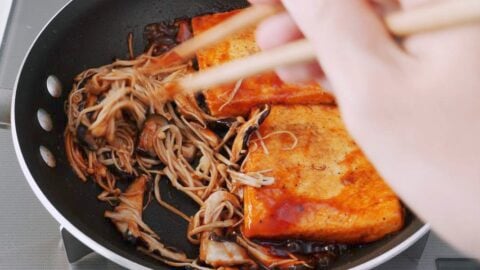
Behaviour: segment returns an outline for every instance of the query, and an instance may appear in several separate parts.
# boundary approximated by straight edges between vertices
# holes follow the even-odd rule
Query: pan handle
[[[13,90],[0,88],[0,129],[9,129],[10,127],[10,113]]]

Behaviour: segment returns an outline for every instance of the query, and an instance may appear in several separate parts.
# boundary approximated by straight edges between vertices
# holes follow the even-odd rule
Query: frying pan
[[[96,252],[125,267],[133,269],[166,269],[170,268],[137,251],[135,247],[125,242],[110,222],[103,217],[104,211],[112,207],[98,201],[96,197],[100,191],[92,182],[83,183],[75,176],[68,163],[64,149],[63,134],[67,119],[64,110],[64,104],[75,75],[88,68],[109,63],[116,58],[127,58],[126,36],[131,31],[134,36],[134,49],[136,53],[142,52],[145,46],[142,36],[144,26],[151,23],[246,7],[247,3],[242,0],[76,0],[68,3],[45,27],[35,41],[25,59],[17,80],[11,103],[11,125],[15,150],[23,172],[35,194],[55,219],[75,237]],[[428,230],[428,226],[407,211],[405,228],[400,232],[377,242],[353,249],[347,255],[340,257],[331,268],[335,269],[370,269],[390,259],[420,239]],[[196,248],[188,243],[185,236],[187,224],[155,203],[151,203],[144,214],[144,219],[160,236],[167,245],[178,247],[191,256],[195,256]],[[195,212],[195,204],[183,195],[166,185],[162,188],[165,199],[191,215]],[[0,118],[5,117],[11,99],[1,95]],[[51,119],[51,125],[45,125],[45,119]]]

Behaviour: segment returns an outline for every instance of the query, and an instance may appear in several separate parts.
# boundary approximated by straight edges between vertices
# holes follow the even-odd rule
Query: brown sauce
[[[303,259],[316,269],[328,269],[335,261],[339,257],[349,252],[350,246],[342,244],[328,243],[296,239],[280,240],[276,240],[254,239],[254,242],[269,249],[270,253],[275,256],[286,257],[292,254]],[[164,54],[186,39],[190,38],[192,34],[190,20],[179,20],[172,22],[166,22],[150,24],[145,27],[144,36],[147,43],[146,50],[151,48],[153,55],[159,55]],[[295,223],[298,218],[309,207],[309,203],[315,204],[320,202],[309,202],[283,192],[281,198],[271,199],[269,203],[273,204],[272,209],[277,209],[272,213],[274,216],[275,224],[268,224],[272,229],[280,231]],[[276,96],[276,102],[281,103],[292,98],[296,98],[293,93],[297,90],[295,87],[285,86],[283,84],[273,72],[270,76],[265,76],[246,81],[244,88],[255,88],[260,84],[270,83],[272,88],[282,93]],[[212,129],[219,135],[225,135],[230,125],[228,117],[215,123],[210,123]],[[221,242],[226,241],[231,242],[235,242],[235,235],[220,236],[213,233],[210,236],[211,240]],[[196,96],[197,103],[204,111],[208,112],[208,107],[206,98],[202,93]],[[175,83],[167,86],[167,91],[170,96],[174,96],[178,91],[178,87]],[[253,106],[246,96],[247,101],[243,104],[236,104],[236,106],[245,106],[239,111],[246,111]],[[242,101],[242,95],[252,95],[247,91],[239,91],[239,100]],[[308,269],[303,266],[298,266],[293,269]],[[198,70],[198,63],[195,58],[196,67]],[[173,55],[172,61],[178,60]],[[329,204],[322,201],[321,203]]]
[[[349,252],[350,246],[342,244],[326,243],[314,241],[309,241],[296,239],[282,240],[260,240],[254,240],[256,243],[268,248],[273,255],[287,257],[291,254],[301,257],[316,269],[328,269],[335,261],[339,257]]]
[[[145,26],[144,31],[144,38],[147,45],[145,51],[152,49],[152,55],[157,56],[167,52],[176,46],[180,43],[188,39],[192,36],[192,33],[189,19],[178,19],[173,21],[167,22],[153,23]]]

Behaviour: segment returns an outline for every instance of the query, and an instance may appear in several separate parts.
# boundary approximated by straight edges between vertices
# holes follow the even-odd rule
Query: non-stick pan
[[[127,58],[127,33],[132,32],[134,36],[134,48],[136,53],[142,52],[145,46],[142,35],[144,26],[151,23],[204,14],[225,11],[246,6],[247,2],[240,0],[75,0],[67,4],[48,24],[37,38],[25,59],[18,77],[12,100],[11,125],[16,153],[22,169],[33,190],[41,202],[63,227],[82,242],[100,254],[119,264],[132,269],[171,269],[137,251],[135,247],[123,241],[121,235],[103,215],[110,206],[97,200],[99,189],[91,182],[83,183],[75,176],[68,163],[65,155],[63,137],[66,120],[64,105],[74,76],[85,69],[106,64],[117,58]],[[342,257],[333,265],[333,269],[345,269],[349,268],[368,269],[388,260],[411,245],[428,231],[428,227],[413,215],[408,214],[405,227],[401,232],[369,245],[354,249],[348,254]],[[185,236],[187,224],[175,216],[152,203],[144,215],[144,219],[160,236],[166,244],[177,247],[194,256],[197,248],[188,244]],[[188,212],[193,213],[196,204],[166,185],[164,198]],[[2,112],[4,117],[10,100],[4,96],[0,96]],[[47,125],[50,117],[52,126]]]

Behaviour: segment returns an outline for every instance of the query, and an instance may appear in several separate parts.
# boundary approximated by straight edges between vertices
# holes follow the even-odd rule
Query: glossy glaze
[[[235,87],[235,83],[212,88],[205,91],[206,100],[210,111],[213,115],[226,117],[247,114],[252,107],[263,104],[331,104],[334,102],[333,97],[326,93],[322,89],[318,84],[314,83],[298,85],[284,83],[280,79],[273,71],[263,74],[251,77],[243,80],[239,90],[229,104],[223,107]],[[235,35],[225,41],[218,44],[211,48],[198,52],[197,56],[200,70],[253,54],[260,50],[255,42],[254,33],[255,28],[251,28],[243,32]],[[209,15],[193,18],[192,21],[194,35],[202,32],[232,16],[236,11],[232,12]]]
[[[269,151],[268,155],[258,146],[250,146],[252,151],[245,169],[250,172],[271,169],[276,181],[273,185],[258,189],[248,188],[245,193],[245,234],[250,237],[273,238],[282,239],[295,238],[345,243],[368,243],[403,228],[403,210],[400,202],[392,190],[388,187],[349,136],[342,123],[337,108],[318,105],[316,106],[273,106],[270,115],[259,129],[263,137],[274,131],[289,131],[296,135],[298,142],[294,150],[285,150],[291,143],[293,137],[282,134],[276,135],[263,140]]]

